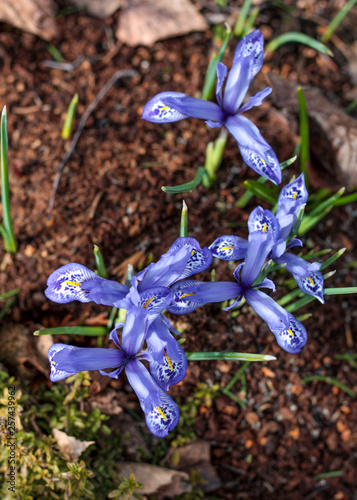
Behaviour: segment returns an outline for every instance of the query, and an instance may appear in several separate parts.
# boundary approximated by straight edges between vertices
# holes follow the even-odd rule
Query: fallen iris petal
[[[271,330],[275,336],[278,343],[281,348],[290,353],[299,353],[306,343],[307,341],[307,333],[305,327],[291,314],[289,314],[289,329],[277,329],[271,328]]]

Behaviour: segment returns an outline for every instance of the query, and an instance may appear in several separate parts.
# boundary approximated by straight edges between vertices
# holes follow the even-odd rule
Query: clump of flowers
[[[178,424],[179,408],[168,394],[169,388],[183,380],[187,369],[187,357],[173,335],[178,333],[164,314],[165,310],[178,315],[190,313],[202,305],[236,299],[225,310],[238,305],[243,298],[268,325],[280,346],[289,353],[299,353],[307,340],[306,329],[300,322],[260,289],[267,288],[275,291],[275,284],[266,277],[272,260],[288,269],[293,275],[301,290],[323,301],[323,277],[319,271],[320,263],[309,264],[303,259],[285,251],[303,243],[294,237],[307,197],[303,173],[299,178],[284,187],[280,193],[276,215],[258,206],[250,215],[248,222],[249,239],[228,235],[219,237],[207,248],[201,248],[197,240],[187,237],[179,237],[157,263],[152,264],[132,278],[130,287],[101,277],[80,264],[73,263],[63,266],[50,275],[45,293],[48,298],[56,302],[65,303],[75,300],[117,307],[127,311],[124,323],[117,323],[109,336],[116,348],[83,348],[55,343],[50,349],[48,355],[51,367],[51,380],[55,382],[81,371],[98,369],[102,375],[118,378],[123,369],[138,398],[146,419],[147,426],[155,436],[164,437]],[[204,271],[211,265],[213,257],[232,261],[244,259],[233,272],[235,282],[205,282],[188,279],[194,274]],[[149,362],[150,371],[143,365],[142,360]],[[122,328],[121,341],[117,333]]]

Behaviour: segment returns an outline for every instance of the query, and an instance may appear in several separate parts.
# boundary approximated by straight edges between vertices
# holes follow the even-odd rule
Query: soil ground
[[[11,257],[0,250],[0,271],[1,293],[19,287],[20,293],[4,320],[4,325],[22,324],[32,342],[32,332],[40,327],[77,324],[81,318],[102,319],[105,308],[74,303],[62,306],[48,302],[43,293],[49,273],[68,262],[79,262],[94,270],[93,243],[101,248],[111,279],[123,279],[121,262],[143,250],[142,265],[152,255],[156,261],[178,236],[182,198],[189,207],[189,234],[206,246],[223,233],[247,236],[246,222],[250,212],[259,202],[253,198],[244,211],[234,204],[244,191],[242,180],[257,178],[242,162],[234,139],[229,138],[222,166],[211,190],[201,186],[184,196],[164,194],[161,185],[176,185],[192,179],[198,166],[203,165],[207,141],[216,137],[217,131],[208,129],[202,121],[191,119],[159,127],[140,119],[142,107],[150,97],[163,90],[182,91],[198,97],[212,47],[212,30],[156,43],[152,48],[130,48],[123,45],[109,58],[110,36],[119,16],[102,22],[78,12],[58,19],[61,35],[55,44],[67,62],[84,55],[83,64],[69,73],[46,67],[43,62],[51,58],[45,41],[3,25],[0,35],[1,59],[0,104],[8,107],[10,178],[14,226],[19,242],[19,252]],[[265,365],[251,364],[246,373],[246,410],[223,393],[213,400],[211,408],[201,404],[193,429],[199,439],[210,441],[213,465],[223,484],[213,495],[219,498],[340,499],[356,499],[357,408],[355,399],[325,382],[302,384],[301,379],[311,375],[332,376],[357,390],[357,371],[345,361],[335,360],[335,354],[356,351],[356,299],[352,296],[327,297],[325,306],[315,302],[301,311],[313,313],[305,323],[310,339],[300,355],[292,356],[280,350],[266,325],[245,306],[237,319],[212,304],[178,320],[185,326],[186,351],[223,351],[262,352],[276,355],[278,360]],[[270,71],[306,86],[315,86],[342,108],[348,104],[346,96],[353,87],[348,71],[348,63],[331,43],[337,70],[322,64],[320,55],[308,48],[288,43],[267,60],[253,87],[260,90],[266,86],[265,75]],[[356,206],[337,207],[304,238],[305,249],[348,248],[336,266],[337,272],[329,281],[328,286],[351,286],[356,283],[356,269],[345,267],[356,259]],[[119,81],[94,110],[62,175],[52,218],[47,220],[47,209],[56,169],[68,146],[60,137],[64,115],[74,93],[80,93],[77,116],[81,116],[94,97],[116,70],[134,68],[138,75]],[[304,4],[288,22],[280,9],[271,5],[261,11],[256,24],[269,40],[283,31],[303,29],[312,36],[318,36],[316,17],[332,18],[334,2],[319,2],[310,8]],[[297,118],[275,108],[271,98],[267,103],[249,114],[282,161],[292,156],[297,132]],[[183,403],[199,383],[226,385],[240,366],[229,362],[190,363],[186,379],[171,391]],[[49,384],[48,380],[27,362],[28,380]],[[216,264],[216,279],[233,279],[226,263]],[[341,469],[343,476],[318,481],[314,475]],[[349,26],[338,34],[345,44],[354,42]],[[297,164],[284,171],[283,185],[299,170]],[[230,67],[235,41],[231,42],[223,61]],[[275,280],[278,289],[285,276],[278,275]],[[127,393],[125,382],[118,389]],[[124,396],[135,403],[133,394]],[[87,341],[76,337],[78,345]]]

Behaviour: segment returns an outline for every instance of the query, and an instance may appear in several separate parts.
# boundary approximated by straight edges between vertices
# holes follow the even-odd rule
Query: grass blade
[[[205,171],[204,167],[199,167],[193,180],[187,183],[180,185],[169,187],[171,186],[163,186],[161,187],[162,191],[163,191],[170,194],[177,194],[186,192],[190,192],[198,186],[202,181]]]
[[[340,10],[338,12],[334,17],[328,26],[325,32],[322,36],[321,39],[323,43],[327,43],[330,39],[332,35],[339,25],[343,19],[347,14],[351,8],[355,5],[357,0],[349,0],[345,6]]]
[[[217,360],[240,361],[247,361],[251,362],[256,361],[267,361],[276,360],[276,357],[270,355],[254,354],[249,353],[215,352],[196,352],[194,353],[186,353],[187,359],[190,361],[198,361]]]
[[[245,0],[241,9],[233,30],[233,33],[235,37],[241,38],[243,37],[245,29],[245,25],[249,10],[251,6],[252,0]]]
[[[306,101],[303,91],[299,86],[297,93],[298,92],[299,121],[299,125],[301,142],[300,163],[300,171],[305,173],[305,184],[307,190],[309,186],[308,173],[308,165],[310,158],[309,130],[309,128]]]
[[[214,88],[216,80],[216,69],[218,62],[221,62],[231,36],[231,30],[230,26],[226,23],[226,32],[225,37],[219,50],[217,54],[212,55],[208,66],[203,88],[201,95],[201,99],[207,100],[211,100],[214,95]]]
[[[35,336],[39,336],[51,334],[53,335],[58,334],[92,336],[103,336],[107,334],[107,330],[105,327],[85,326],[70,326],[66,327],[47,328],[35,331],[33,334]]]
[[[263,184],[256,181],[247,180],[243,182],[244,186],[246,189],[260,198],[274,206],[276,204],[278,197],[275,192],[273,188],[268,187]]]
[[[182,208],[180,226],[180,237],[187,237],[188,231],[188,208],[184,200],[183,200],[182,204]]]
[[[69,105],[66,115],[62,130],[61,137],[64,139],[69,139],[71,135],[72,131],[73,123],[74,118],[78,102],[78,93],[76,93],[73,97]]]
[[[93,251],[95,259],[96,267],[99,276],[106,279],[109,277],[105,266],[103,256],[98,246],[94,244],[94,249]]]
[[[11,218],[10,201],[9,181],[8,174],[8,145],[7,122],[7,117],[6,106],[4,106],[1,117],[1,122],[0,126],[1,130],[0,135],[1,148],[0,157],[0,168],[1,190],[1,198],[3,213],[3,225],[4,231],[1,229],[1,233],[4,239],[4,246],[6,251],[12,253],[16,253],[18,246],[13,230],[12,222]]]
[[[281,35],[272,40],[266,47],[266,52],[272,52],[284,44],[292,42],[303,44],[308,46],[318,51],[330,56],[333,56],[333,54],[327,46],[315,39],[303,33],[297,32],[289,32]]]
[[[338,380],[332,377],[325,376],[319,375],[312,375],[314,376],[309,376],[302,379],[301,380],[302,383],[306,383],[316,381],[322,381],[328,383],[337,387],[342,390],[347,394],[354,398],[357,396],[357,395],[354,391],[344,384]]]

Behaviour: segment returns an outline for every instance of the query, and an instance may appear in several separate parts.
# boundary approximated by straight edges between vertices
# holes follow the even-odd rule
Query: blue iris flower
[[[177,281],[202,271],[211,265],[212,253],[206,248],[202,249],[197,241],[193,238],[184,237],[176,240],[167,253],[163,254],[159,261],[151,264],[144,270],[133,277],[130,288],[120,283],[102,278],[82,265],[75,263],[65,265],[53,272],[48,279],[45,293],[48,298],[54,302],[65,303],[76,300],[83,302],[93,301],[98,304],[120,307],[127,310],[122,342],[127,352],[137,352],[145,340],[148,350],[146,357],[150,364],[151,375],[161,389],[167,391],[171,385],[179,383],[185,376],[187,369],[187,357],[171,333],[177,333],[162,313],[173,300],[173,293],[170,287]]]
[[[232,67],[227,78],[227,67],[222,63],[217,64],[217,79],[216,96],[218,104],[189,96],[183,93],[173,92],[161,92],[147,102],[143,109],[142,118],[154,123],[166,123],[178,121],[188,117],[192,117],[206,120],[207,125],[212,128],[224,125],[237,141],[243,159],[246,164],[260,175],[264,176],[276,184],[281,183],[281,168],[278,160],[273,150],[264,139],[255,125],[241,114],[256,106],[261,105],[264,98],[270,94],[272,90],[269,86],[249,99],[246,104],[242,105],[244,98],[253,79],[262,67],[264,54],[263,47],[263,36],[258,29],[243,38],[236,47],[234,54]],[[224,93],[222,90],[226,79]]]
[[[175,284],[171,289],[174,295],[174,299],[168,307],[168,311],[175,314],[183,314],[191,312],[200,306],[208,303],[236,299],[226,310],[238,305],[244,296],[246,301],[267,324],[275,336],[278,343],[283,349],[290,353],[298,353],[307,341],[306,330],[302,324],[280,306],[269,296],[260,290],[260,288],[269,288],[275,291],[275,284],[267,278],[260,282],[256,283],[266,259],[271,252],[275,244],[275,240],[272,232],[267,230],[266,226],[250,231],[244,262],[237,267],[234,272],[235,282],[199,282],[191,280],[185,280]]]
[[[294,231],[299,214],[307,202],[308,194],[304,182],[304,173],[282,189],[279,196],[276,216],[269,210],[258,207],[251,213],[248,222],[249,232],[263,229],[268,233],[272,234],[274,241],[269,257],[292,273],[297,284],[302,291],[317,298],[320,302],[324,304],[323,289],[324,281],[320,270],[321,264],[316,262],[310,263],[300,257],[285,251],[295,246],[302,246],[301,240],[293,238],[287,243],[290,233]],[[248,247],[247,240],[234,236],[226,235],[216,239],[209,248],[214,256],[224,260],[238,260],[245,257]]]
[[[109,338],[116,344],[117,348],[83,348],[61,344],[53,344],[49,350],[48,355],[51,368],[51,380],[55,382],[79,372],[98,369],[103,374],[117,379],[123,368],[129,382],[138,397],[141,407],[144,412],[147,425],[151,432],[158,437],[165,437],[177,425],[179,418],[179,410],[176,403],[158,385],[139,359],[146,359],[147,353],[139,352],[144,339],[144,332],[137,334],[134,343],[131,333],[131,324],[126,322],[124,326],[121,344],[116,329],[122,325],[117,324],[114,330],[110,333]],[[103,370],[115,368],[115,370],[108,373]]]

